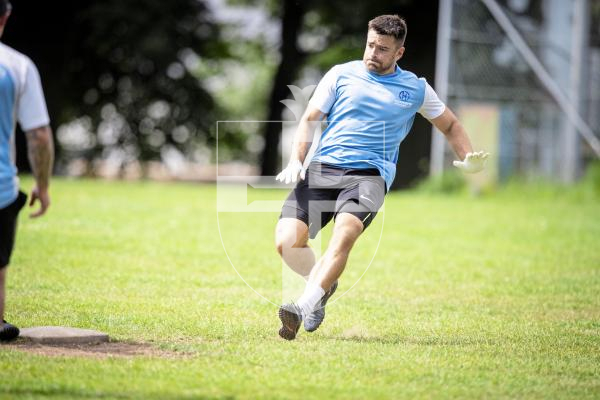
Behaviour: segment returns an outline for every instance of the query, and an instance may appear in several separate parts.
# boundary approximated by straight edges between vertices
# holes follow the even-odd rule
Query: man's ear
[[[402,46],[397,50],[396,57],[396,62],[401,59],[404,53],[406,47]]]

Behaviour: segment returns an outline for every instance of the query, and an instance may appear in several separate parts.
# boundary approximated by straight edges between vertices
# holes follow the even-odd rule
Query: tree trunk
[[[280,121],[283,109],[283,105],[280,101],[286,98],[288,93],[287,85],[292,84],[305,58],[297,46],[297,39],[302,26],[303,17],[306,13],[308,0],[283,0],[282,5],[282,30],[280,54],[281,58],[274,80],[269,100],[267,121]],[[280,167],[279,161],[279,148],[281,129],[281,124],[272,122],[265,125],[264,129],[265,145],[263,151],[261,170],[263,176],[274,176]]]

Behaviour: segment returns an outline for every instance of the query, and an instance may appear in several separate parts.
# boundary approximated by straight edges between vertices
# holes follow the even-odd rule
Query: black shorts
[[[364,229],[368,227],[383,204],[386,191],[385,182],[377,169],[348,169],[321,163],[311,163],[308,168],[305,180],[301,180],[287,198],[283,206],[280,218],[295,218],[306,223],[309,228],[309,235],[312,240],[322,228],[340,213],[345,212],[356,216],[362,221]]]
[[[18,214],[25,204],[27,199],[27,195],[19,190],[18,198],[15,201],[4,208],[0,209],[0,269],[8,266],[12,252],[14,244]]]

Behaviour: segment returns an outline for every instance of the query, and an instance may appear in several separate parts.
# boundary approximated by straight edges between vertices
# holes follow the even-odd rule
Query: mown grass
[[[0,345],[0,397],[9,398],[341,398],[600,398],[600,198],[582,189],[533,189],[517,184],[488,196],[440,195],[424,191],[393,193],[387,197],[385,209],[356,245],[323,325],[315,334],[301,333],[295,342],[285,342],[277,336],[276,306],[256,295],[234,271],[221,245],[221,237],[237,270],[255,290],[276,304],[281,298],[282,265],[272,245],[277,213],[219,213],[217,226],[216,187],[208,185],[108,182],[56,179],[52,186],[53,206],[44,219],[32,220],[21,214],[18,240],[10,269],[6,318],[19,326],[61,325],[102,330],[118,341],[149,343],[183,357],[47,357]],[[286,191],[253,191],[254,200],[283,200]],[[23,187],[31,188],[31,180],[24,180]],[[379,246],[369,270],[364,273]]]

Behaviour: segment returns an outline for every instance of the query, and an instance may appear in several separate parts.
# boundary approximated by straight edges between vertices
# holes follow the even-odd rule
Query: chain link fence
[[[438,72],[436,78],[436,89],[458,115],[473,139],[475,147],[486,149],[492,153],[487,180],[502,181],[516,175],[533,178],[542,177],[570,182],[581,176],[588,162],[598,157],[593,139],[597,138],[600,119],[600,47],[594,41],[593,30],[598,18],[589,0],[516,0],[499,2],[492,0],[441,0],[439,36],[438,51]],[[438,172],[449,167],[454,156],[448,145],[436,143],[435,136],[432,151],[432,172]],[[594,138],[586,138],[565,103],[581,118]],[[494,13],[491,6],[497,7],[500,12]]]

